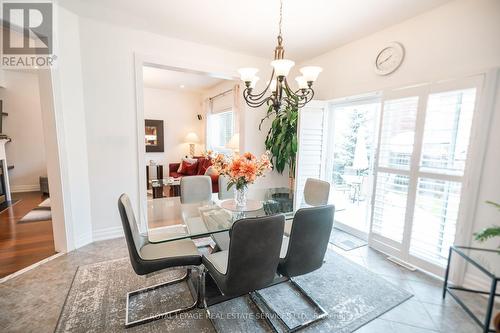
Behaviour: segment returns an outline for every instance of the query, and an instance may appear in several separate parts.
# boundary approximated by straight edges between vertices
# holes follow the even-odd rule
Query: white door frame
[[[137,203],[135,208],[138,213],[138,224],[141,232],[147,232],[147,188],[146,169],[144,135],[144,90],[143,67],[147,66],[188,73],[205,75],[211,77],[237,81],[240,78],[234,77],[232,73],[214,72],[203,69],[197,68],[193,65],[189,66],[185,65],[181,67],[172,65],[172,60],[166,57],[146,55],[135,52],[134,57],[135,88],[136,98],[136,121],[137,125],[136,134],[138,159],[137,164],[139,172],[138,182]],[[240,140],[245,137],[242,132],[244,128],[241,124],[243,117],[240,117]],[[243,143],[241,140],[240,147]]]

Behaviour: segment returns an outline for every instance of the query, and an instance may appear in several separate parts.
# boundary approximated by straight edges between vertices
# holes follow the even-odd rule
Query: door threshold
[[[409,270],[413,272],[417,270],[418,269],[414,266],[393,256],[390,256],[386,258],[386,259]]]
[[[41,261],[35,263],[22,269],[4,277],[0,279],[0,284],[1,284],[24,273],[29,271],[43,264],[59,257],[63,255],[65,253],[60,252],[41,260]]]

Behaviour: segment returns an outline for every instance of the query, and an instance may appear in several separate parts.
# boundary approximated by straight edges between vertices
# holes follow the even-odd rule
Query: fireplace
[[[4,167],[0,166],[0,204],[1,204],[7,201],[6,194],[4,190],[5,188],[5,182],[3,168]]]
[[[5,144],[11,140],[9,139],[4,139],[0,138],[0,204],[6,201],[9,202],[11,201],[10,185],[9,180],[7,160],[5,150]]]

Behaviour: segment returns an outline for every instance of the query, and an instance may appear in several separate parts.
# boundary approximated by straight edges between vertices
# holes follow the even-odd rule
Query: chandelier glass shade
[[[251,107],[259,107],[265,104],[271,106],[271,104],[277,113],[283,107],[290,106],[300,108],[307,104],[314,96],[313,84],[322,70],[322,67],[312,66],[306,66],[300,69],[302,75],[295,78],[297,85],[297,89],[292,89],[287,79],[291,69],[295,65],[294,61],[284,58],[284,53],[283,40],[281,31],[282,21],[282,0],[280,1],[280,9],[279,32],[277,39],[278,43],[274,52],[274,60],[270,62],[273,70],[264,90],[260,93],[254,92],[259,77],[256,76],[259,70],[253,67],[241,68],[238,71],[242,81],[244,81],[246,87],[243,92],[243,96],[247,104]]]

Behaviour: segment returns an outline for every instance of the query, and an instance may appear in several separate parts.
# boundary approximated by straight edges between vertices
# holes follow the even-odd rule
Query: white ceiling
[[[224,79],[216,78],[201,74],[181,72],[181,71],[168,70],[160,68],[144,66],[143,69],[143,79],[145,87],[180,91],[195,92],[202,92],[224,81]]]
[[[157,0],[140,1],[134,0],[66,0],[62,4],[77,10],[80,14],[174,37],[268,58],[272,57],[276,41],[279,7],[278,0]],[[297,61],[307,59],[400,22],[441,5],[451,0],[284,0],[283,34],[287,57]]]

